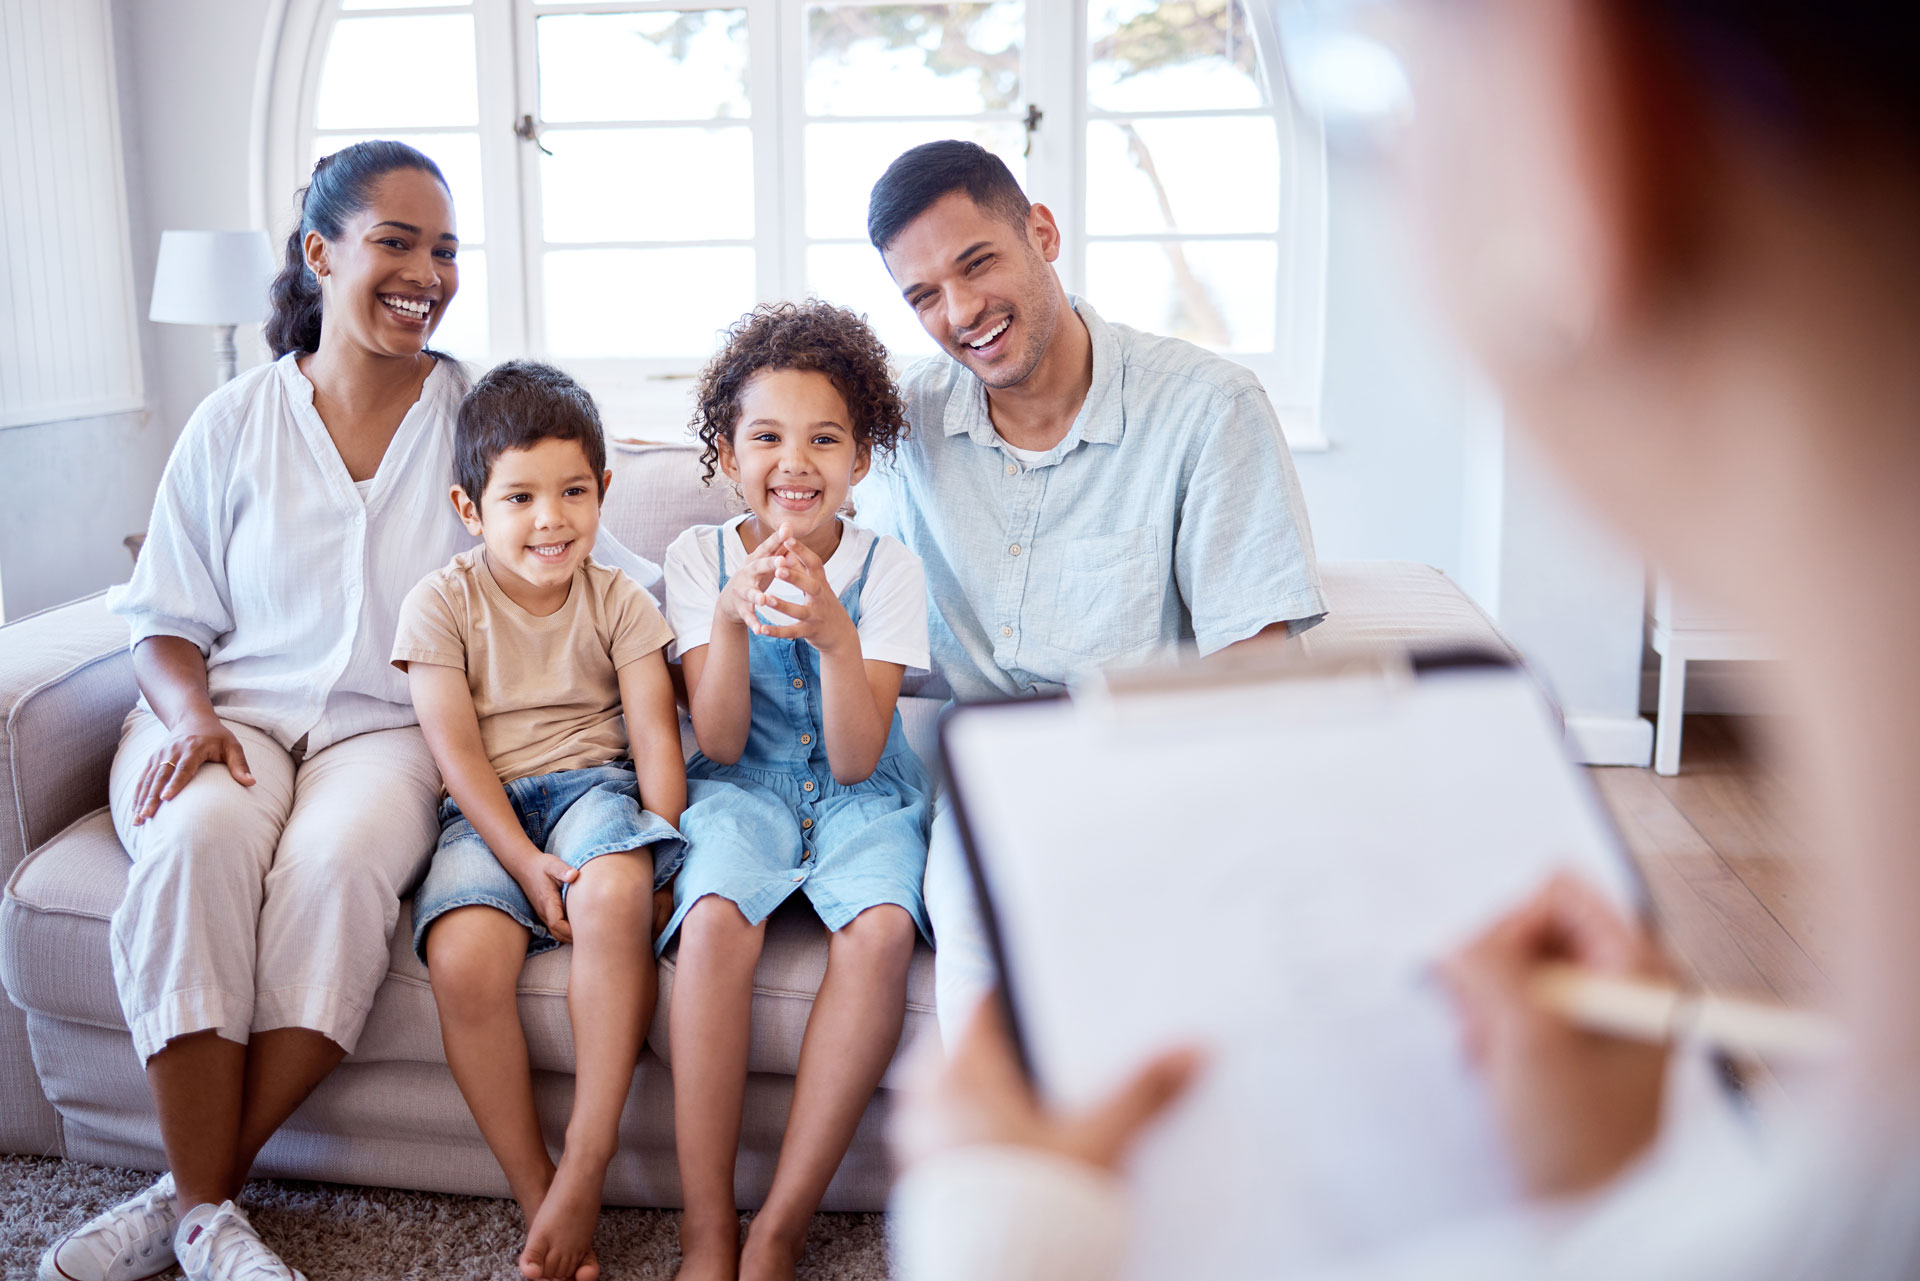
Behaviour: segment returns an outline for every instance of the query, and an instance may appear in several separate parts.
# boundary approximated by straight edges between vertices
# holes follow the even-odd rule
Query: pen
[[[1806,1058],[1835,1054],[1842,1040],[1838,1025],[1820,1014],[1769,1003],[1683,991],[1668,984],[1594,973],[1568,964],[1544,965],[1532,985],[1539,1003],[1590,1030],[1646,1041],[1694,1039],[1739,1057]]]

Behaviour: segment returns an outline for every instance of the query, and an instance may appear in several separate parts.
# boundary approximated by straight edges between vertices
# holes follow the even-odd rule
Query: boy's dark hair
[[[320,288],[305,260],[304,240],[307,233],[316,230],[328,241],[339,240],[349,219],[368,207],[376,181],[394,170],[413,167],[430,175],[446,188],[446,180],[435,162],[413,147],[397,141],[377,140],[353,144],[320,159],[314,167],[310,181],[295,194],[300,216],[285,242],[282,268],[268,289],[271,313],[263,332],[276,360],[290,351],[317,352],[323,320]]]
[[[467,394],[458,409],[454,448],[457,481],[477,508],[496,460],[505,452],[529,448],[545,439],[577,441],[582,448],[603,497],[606,450],[600,417],[592,397],[564,371],[538,362],[517,360],[502,363],[486,373]]]
[[[870,241],[876,249],[884,252],[905,227],[943,197],[955,191],[964,191],[977,207],[1024,230],[1031,204],[1005,163],[999,157],[974,142],[945,140],[918,145],[894,159],[871,191],[867,224]]]
[[[773,368],[825,373],[846,402],[856,443],[878,453],[890,453],[908,430],[904,407],[888,367],[886,350],[862,317],[849,310],[814,298],[801,302],[764,303],[742,317],[728,330],[725,345],[700,374],[692,425],[702,444],[703,483],[710,483],[717,467],[720,440],[731,441],[740,416],[740,394],[754,374]]]

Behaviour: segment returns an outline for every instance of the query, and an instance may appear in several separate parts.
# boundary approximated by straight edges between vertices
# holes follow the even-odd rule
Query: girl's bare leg
[[[764,925],[750,925],[731,900],[709,895],[698,901],[682,921],[675,994],[670,1013],[676,1144],[685,1204],[681,1234],[682,1262],[677,1281],[732,1281],[739,1272],[738,1212],[732,1184],[741,1127],[751,1021],[752,982],[764,937]]]
[[[908,969],[917,931],[910,914],[896,905],[885,904],[867,909],[831,937],[828,968],[811,1013],[802,1046],[791,1109],[773,1182],[766,1203],[753,1219],[741,1258],[741,1281],[794,1277],[811,1219],[852,1140],[856,1128],[897,1046],[904,1021]]]
[[[648,850],[603,855],[588,862],[566,896],[566,911],[574,935],[568,1002],[576,1059],[574,1100],[562,1156],[538,1215],[531,1220],[520,1269],[525,1276],[597,1281],[601,1269],[592,1251],[592,1236],[600,1214],[606,1169],[618,1147],[618,1127],[656,996],[656,973],[651,941],[653,863]]]
[[[535,1108],[528,1051],[516,1001],[517,984],[531,933],[507,914],[486,905],[455,908],[434,921],[427,936],[428,967],[449,1067],[529,1226],[536,1218],[554,1174]]]

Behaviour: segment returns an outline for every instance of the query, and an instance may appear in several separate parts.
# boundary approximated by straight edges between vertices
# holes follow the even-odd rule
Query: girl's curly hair
[[[724,348],[704,367],[699,379],[692,425],[702,444],[703,483],[710,484],[718,465],[720,440],[730,443],[740,418],[740,394],[754,374],[773,368],[825,373],[847,403],[855,442],[875,453],[890,453],[908,432],[903,402],[890,374],[886,349],[861,317],[848,309],[815,299],[761,304],[729,328]]]

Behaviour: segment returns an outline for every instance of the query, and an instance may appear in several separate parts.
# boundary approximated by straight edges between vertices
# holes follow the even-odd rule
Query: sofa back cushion
[[[691,526],[716,524],[745,509],[725,476],[717,473],[711,486],[702,487],[698,447],[691,445],[615,445],[608,450],[608,464],[614,478],[605,500],[603,524],[625,547],[657,565],[663,565],[666,548],[678,534]]]

